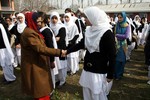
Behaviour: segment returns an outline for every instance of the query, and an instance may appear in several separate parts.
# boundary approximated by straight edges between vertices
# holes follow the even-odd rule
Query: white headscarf
[[[21,17],[23,18],[23,22],[21,24],[19,20],[17,23],[18,23],[17,26],[17,31],[20,33],[22,33],[24,30],[26,26],[25,21],[25,17],[23,13],[20,13],[16,16],[18,17],[16,18]]]
[[[99,45],[101,38],[103,35],[107,30],[111,30],[111,27],[110,29],[111,25],[109,23],[108,17],[107,17],[106,13],[102,10],[101,10],[97,7],[89,7],[85,9],[84,12],[87,17],[92,25],[92,26],[87,27],[85,34],[85,46],[90,53],[95,52],[100,52]]]
[[[132,39],[132,36],[131,25],[133,25],[132,22],[127,16],[126,19],[129,25],[130,30],[129,31],[128,38],[131,42]],[[135,26],[133,26],[133,27],[134,27]]]
[[[50,23],[50,26],[51,28],[54,32],[55,36],[57,36],[60,28],[64,27],[63,23],[61,22],[60,17],[58,12],[52,12],[50,16],[50,21],[51,19],[52,20],[52,17],[55,16],[57,17],[58,21],[56,24],[53,24],[52,21]]]
[[[74,37],[74,36],[79,34],[78,29],[72,18],[71,13],[67,13],[63,16],[66,17],[64,16],[68,16],[70,20],[68,21],[70,22],[66,22],[64,18],[64,25],[66,26],[67,30],[67,35],[68,41],[72,40]]]
[[[137,15],[133,18],[135,19],[133,20],[137,26],[138,28],[141,24],[140,21],[141,19],[139,15]],[[137,18],[138,18],[138,19],[137,20]]]
[[[14,18],[15,20],[16,18],[17,17],[13,15],[11,18],[12,18],[12,23],[15,24]]]

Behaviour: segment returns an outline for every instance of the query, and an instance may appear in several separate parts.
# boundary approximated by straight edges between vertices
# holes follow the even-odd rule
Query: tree
[[[120,0],[120,4],[122,4],[122,0]]]
[[[37,11],[38,10],[43,11],[47,11],[49,7],[50,3],[49,4],[49,0],[15,0],[15,8],[17,11],[21,11],[22,9],[27,8],[31,11]]]
[[[106,0],[106,5],[108,5],[108,0]]]
[[[22,4],[22,0],[14,0],[15,11],[18,12],[22,9],[21,4]]]

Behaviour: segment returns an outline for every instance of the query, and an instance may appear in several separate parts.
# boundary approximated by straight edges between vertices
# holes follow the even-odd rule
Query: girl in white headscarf
[[[50,18],[50,26],[54,33],[59,50],[60,49],[61,49],[65,50],[66,48],[67,41],[66,38],[66,29],[62,22],[61,22],[59,14],[56,12],[52,12]],[[56,79],[56,81],[60,81],[60,82],[59,86],[63,86],[65,84],[66,80],[67,68],[67,64],[66,57],[59,57],[60,61],[60,66],[58,66],[58,79]]]
[[[108,18],[105,12],[96,7],[89,7],[84,10],[86,24],[89,25],[86,30],[85,34],[85,38],[84,40],[82,39],[79,43],[72,47],[67,50],[67,53],[70,53],[76,51],[80,49],[86,48],[87,51],[86,52],[84,59],[84,66],[80,79],[79,83],[83,88],[83,94],[84,100],[107,100],[107,96],[111,88],[113,77],[113,71],[115,64],[115,57],[116,53],[115,42],[115,37],[110,28],[110,24],[109,23]]]
[[[25,28],[26,26],[25,21],[25,17],[23,13],[19,13],[17,16],[17,23],[10,31],[10,33],[15,35],[16,39],[15,40],[15,47],[13,51],[15,56],[15,60],[14,67],[17,67],[18,64],[21,65],[21,51],[20,38],[21,34]]]
[[[139,28],[140,24],[141,25],[140,21],[141,19],[139,15],[136,15],[133,20],[133,24],[135,25],[136,29]]]
[[[73,21],[71,17],[71,13],[66,13],[64,16],[64,23],[68,31],[67,32],[68,47],[69,47],[76,44],[77,42],[77,38],[78,40],[79,34],[78,29],[76,25]],[[80,70],[79,69],[79,65],[78,64],[79,58],[78,60],[79,56],[79,52],[73,52],[75,53],[70,53],[67,57],[67,66],[70,71],[71,76],[72,75],[76,73],[76,71]]]
[[[14,69],[12,65],[14,61],[14,56],[12,50],[10,46],[9,39],[9,33],[6,27],[5,26],[4,20],[0,17],[0,65],[2,68],[4,76],[4,81],[2,81],[6,84],[8,84],[14,82],[16,80],[16,76],[14,74]]]
[[[140,45],[144,45],[145,43],[145,38],[148,32],[148,25],[145,17],[142,17],[141,20],[141,24],[138,29],[138,36],[137,45],[139,46]]]

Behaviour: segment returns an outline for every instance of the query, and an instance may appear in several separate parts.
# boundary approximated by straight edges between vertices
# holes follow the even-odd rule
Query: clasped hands
[[[62,50],[61,58],[62,57],[66,57],[67,55],[67,50]]]

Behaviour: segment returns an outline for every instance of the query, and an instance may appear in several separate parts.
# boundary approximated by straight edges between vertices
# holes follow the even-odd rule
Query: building
[[[14,0],[0,0],[0,15],[3,17],[9,16],[14,13],[15,9],[14,11]]]
[[[141,17],[145,17],[149,20],[147,21],[150,21],[150,2],[147,2],[143,3],[137,3],[123,4],[118,4],[104,5],[95,5],[106,12],[109,16],[114,17],[115,17],[117,13],[124,11],[128,14],[126,15],[132,18],[134,18],[135,15],[139,15]]]

